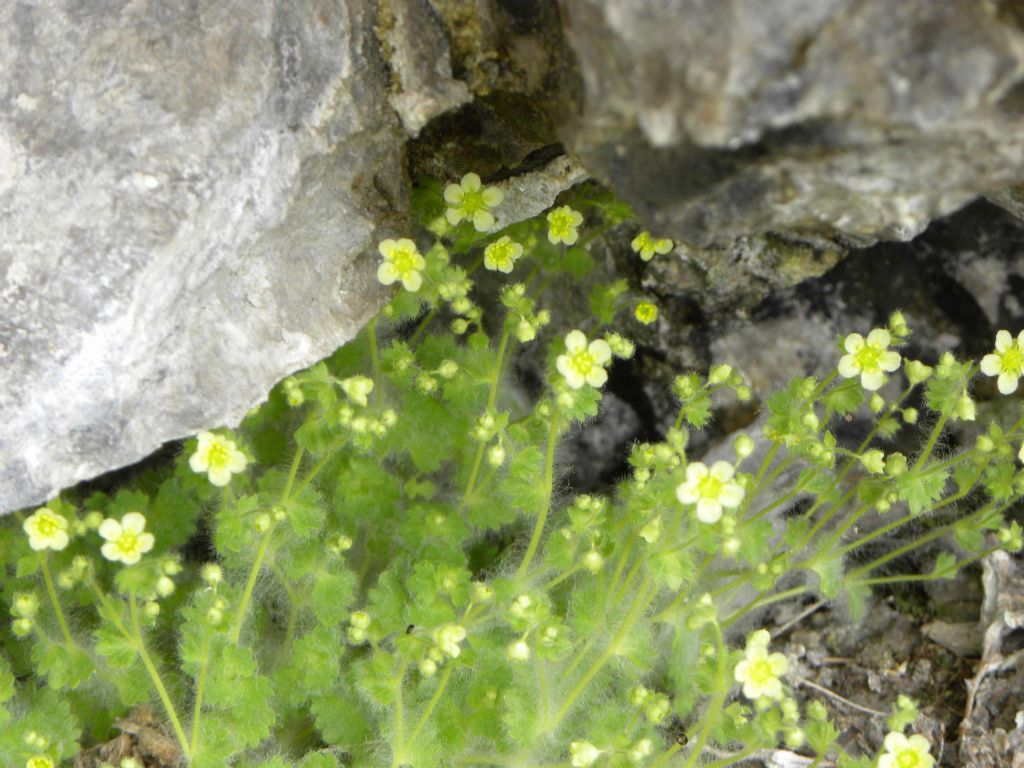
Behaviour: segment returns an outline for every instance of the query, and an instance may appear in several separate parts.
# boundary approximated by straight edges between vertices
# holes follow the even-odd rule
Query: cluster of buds
[[[57,584],[61,589],[68,590],[81,583],[88,573],[89,569],[89,560],[84,556],[78,555],[73,558],[69,567],[61,571],[57,576]]]
[[[351,549],[353,545],[353,541],[348,535],[342,534],[338,534],[331,539],[328,543],[328,548],[334,555],[339,556]]]
[[[339,426],[348,428],[356,438],[381,438],[397,423],[397,413],[392,409],[384,409],[376,418],[363,414],[358,414],[349,404],[342,404],[337,411],[337,419]]]
[[[356,611],[349,614],[349,626],[347,632],[347,639],[350,644],[355,645],[361,645],[367,641],[368,631],[372,621],[370,615],[364,611]]]
[[[521,283],[516,283],[503,289],[501,293],[501,301],[508,309],[509,322],[515,322],[515,336],[522,343],[527,343],[535,339],[539,330],[550,323],[550,313],[546,310],[536,311],[535,301],[526,296],[526,286]]]
[[[507,424],[508,420],[508,414],[504,412],[498,414],[488,411],[480,416],[472,430],[471,436],[476,440],[482,443],[490,442],[493,438],[500,434]]]
[[[19,637],[25,637],[32,631],[34,618],[39,608],[39,601],[37,596],[31,592],[15,594],[11,605],[12,623],[12,632]]]
[[[629,701],[631,705],[641,711],[649,722],[653,724],[658,724],[664,721],[669,715],[672,709],[669,698],[665,694],[652,692],[641,684],[631,689],[629,693]]]
[[[300,407],[305,401],[305,397],[299,382],[295,377],[287,377],[282,384],[283,391],[286,401],[290,407]]]

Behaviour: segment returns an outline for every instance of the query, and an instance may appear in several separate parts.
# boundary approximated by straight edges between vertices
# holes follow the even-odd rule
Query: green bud
[[[873,474],[882,474],[885,470],[885,457],[883,452],[877,449],[874,449],[864,452],[860,457],[860,461],[866,470]]]
[[[453,378],[457,374],[459,369],[458,365],[454,360],[447,359],[442,362],[437,371],[437,372],[442,378],[449,379]]]
[[[906,360],[904,366],[904,370],[911,385],[915,385],[923,382],[929,378],[935,370],[931,367],[917,360]]]
[[[711,367],[708,376],[708,384],[712,386],[727,383],[733,372],[732,366],[725,364],[719,364]]]
[[[749,436],[745,434],[740,434],[734,441],[733,446],[738,460],[741,461],[750,456],[753,452],[755,448],[754,440]]]

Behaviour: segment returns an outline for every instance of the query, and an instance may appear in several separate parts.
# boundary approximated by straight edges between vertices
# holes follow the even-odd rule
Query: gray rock
[[[958,208],[976,196],[1018,182],[1024,172],[1024,32],[1009,3],[940,0],[780,0],[768,4],[757,0],[563,0],[569,41],[577,53],[584,86],[583,115],[570,135],[570,146],[590,170],[606,180],[639,211],[652,228],[696,245],[725,244],[732,238],[772,231],[794,235],[815,233],[861,246],[879,240],[909,240],[935,218]]]
[[[167,440],[218,424],[234,424],[285,374],[324,356],[352,336],[383,300],[374,276],[373,244],[385,233],[400,230],[406,204],[399,123],[387,102],[386,75],[373,31],[376,4],[367,0],[288,2],[281,0],[204,0],[186,4],[146,1],[55,0],[44,4],[0,3],[0,273],[0,511],[38,502],[62,487],[141,458]]]

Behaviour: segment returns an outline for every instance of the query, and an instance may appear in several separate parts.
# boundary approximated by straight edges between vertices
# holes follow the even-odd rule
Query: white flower
[[[656,253],[662,255],[669,253],[673,246],[673,242],[668,239],[656,239],[647,231],[642,231],[631,241],[631,247],[634,252],[638,253],[643,261],[650,261]]]
[[[422,284],[422,272],[426,265],[425,259],[418,251],[415,243],[407,238],[395,239],[384,239],[377,247],[384,261],[379,265],[377,275],[378,281],[384,285],[390,285],[397,281],[401,281],[403,286],[407,291],[414,292],[418,291]]]
[[[548,228],[548,240],[553,244],[563,243],[567,245],[572,245],[578,241],[578,228],[583,220],[583,215],[568,206],[562,206],[551,211],[547,214]]]
[[[65,549],[69,542],[68,530],[69,526],[67,519],[48,508],[44,507],[39,509],[32,515],[24,521],[22,528],[29,537],[30,548],[35,551],[41,551],[47,549],[58,551]]]
[[[997,387],[1001,394],[1008,395],[1016,391],[1019,379],[1024,375],[1024,331],[1021,331],[1015,340],[1007,330],[1000,330],[996,335],[994,352],[986,355],[981,359],[980,370],[987,376],[997,377]]]
[[[743,694],[749,699],[755,701],[763,697],[778,700],[784,696],[780,677],[788,671],[789,665],[786,656],[780,653],[768,653],[770,634],[765,630],[758,630],[751,634],[746,645],[745,656],[737,665],[734,672],[734,679],[743,685]]]
[[[838,366],[838,373],[845,378],[853,378],[859,374],[863,388],[870,391],[878,390],[884,383],[886,379],[885,373],[896,371],[900,367],[901,357],[899,353],[887,349],[892,340],[888,330],[875,328],[868,334],[867,339],[856,333],[849,334],[844,341],[844,348],[848,354],[841,357]]]
[[[466,638],[466,629],[460,625],[452,624],[446,624],[433,631],[433,639],[436,644],[444,653],[453,658],[457,658],[461,654],[460,642]]]
[[[588,344],[586,336],[580,330],[572,330],[565,338],[566,353],[557,357],[556,367],[571,388],[579,389],[586,384],[596,388],[602,386],[607,380],[607,372],[604,366],[611,360],[612,352],[608,343],[602,340],[594,340]]]
[[[598,749],[594,745],[587,741],[574,741],[570,745],[571,764],[573,768],[587,768],[595,762],[601,755],[603,751]]]
[[[198,441],[196,450],[189,460],[189,466],[196,473],[207,473],[209,481],[215,486],[222,487],[229,484],[232,474],[243,472],[248,462],[245,455],[239,450],[233,440],[202,430],[197,437]]]
[[[449,205],[446,211],[446,218],[450,224],[457,225],[464,219],[471,220],[477,232],[485,232],[491,229],[496,222],[491,210],[502,202],[503,194],[500,189],[493,187],[482,187],[480,177],[475,173],[466,173],[459,184],[449,184],[444,191],[444,199]]]
[[[679,485],[676,490],[677,499],[683,504],[697,504],[697,518],[704,523],[715,523],[720,519],[724,508],[735,508],[739,506],[745,495],[743,487],[732,481],[735,469],[726,461],[716,461],[710,469],[701,462],[693,462],[686,467],[685,482]]]
[[[153,548],[156,539],[151,533],[145,532],[146,518],[138,512],[129,512],[123,516],[120,522],[111,518],[105,519],[99,529],[99,535],[107,541],[101,547],[102,556],[111,561],[119,561],[127,565],[138,563],[142,555]]]
[[[486,269],[506,273],[511,273],[516,261],[523,253],[523,246],[513,241],[506,235],[486,247],[484,251],[484,265]]]
[[[878,768],[931,768],[936,760],[930,755],[930,744],[922,735],[914,734],[908,738],[901,733],[891,732],[885,737],[884,744],[886,752],[878,758]]]

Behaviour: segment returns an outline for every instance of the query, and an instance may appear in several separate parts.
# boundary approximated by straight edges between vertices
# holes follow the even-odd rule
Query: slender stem
[[[345,444],[347,440],[341,440],[318,460],[298,485],[290,496],[300,496],[329,462]]]
[[[229,638],[232,643],[237,644],[241,633],[249,603],[251,599],[256,582],[268,552],[274,530],[273,523],[262,535],[254,561],[250,570],[239,606],[234,624],[229,634]],[[300,445],[296,449],[281,497],[281,503],[286,504],[289,498],[304,454],[304,448]]]
[[[238,609],[235,622],[229,634],[229,640],[234,644],[238,643],[244,622],[248,606],[254,590],[255,584],[270,546],[274,527],[272,526],[262,535],[255,559],[249,573],[248,577]]]
[[[378,343],[376,330],[377,318],[375,317],[368,322],[367,327],[372,376],[375,380],[379,378],[380,371],[378,349]]]
[[[502,334],[496,356],[495,366],[492,374],[487,403],[487,412],[495,410],[504,361],[511,333],[511,327],[506,327]],[[485,450],[485,442],[479,442],[471,469],[470,476],[460,505],[460,509],[465,507],[475,489]]]
[[[545,496],[529,544],[523,559],[516,573],[516,580],[521,581],[538,549],[550,509],[553,492],[554,468],[554,456],[558,435],[558,417],[556,413],[552,418],[549,431],[545,464]]]
[[[575,574],[582,568],[582,564],[577,564],[566,571],[548,581],[547,583],[543,585],[542,590],[546,591],[561,583]]]
[[[728,627],[737,620],[751,611],[769,604],[790,598],[804,593],[808,591],[808,586],[798,586],[781,592],[768,595],[764,595],[754,600],[746,606],[736,611],[720,624],[724,627]]]
[[[46,588],[58,622],[62,635],[69,650],[75,648],[75,643],[68,626],[54,586],[47,559],[44,553],[39,552],[38,556]]]
[[[869,586],[909,582],[924,582],[951,578],[956,571],[981,559],[1002,548],[997,546],[985,550],[955,563],[954,568],[940,573],[916,574],[907,574],[890,577],[880,577],[858,580],[857,583]]]
[[[197,752],[199,741],[199,728],[209,662],[210,644],[209,635],[205,635],[203,641],[201,650],[199,674],[197,680],[193,713],[191,740],[191,746],[190,750],[193,755]]]
[[[453,666],[449,663],[446,667],[444,672],[435,690],[424,711],[409,737],[409,742],[414,743],[428,721],[432,713],[442,696],[452,675]]]
[[[950,415],[944,413],[940,417],[938,421],[933,429],[928,441],[913,468],[915,471],[921,468],[930,456],[933,449]]]
[[[729,688],[726,677],[727,669],[727,655],[721,628],[716,621],[713,625],[716,633],[718,689],[704,716],[704,722],[699,734],[698,738],[685,763],[683,768],[692,768],[700,757],[711,733],[721,714]]]
[[[133,592],[129,597],[129,612],[134,635],[133,639],[142,661],[157,691],[186,759],[191,757],[191,751],[189,743],[172,702],[158,671],[147,650],[141,632],[137,607]]]
[[[618,631],[608,646],[582,677],[567,697],[559,710],[550,722],[548,732],[553,732],[561,723],[571,710],[576,701],[593,679],[615,655],[621,642],[632,629],[639,617],[649,604],[650,579],[646,576],[638,590],[635,598]]]
[[[392,768],[397,768],[404,763],[404,717],[403,686],[407,663],[403,662],[400,667],[395,682],[395,743],[392,764]]]
[[[408,343],[410,347],[414,347],[429,325],[437,315],[437,309],[431,309],[423,318],[412,335],[409,339]]]

